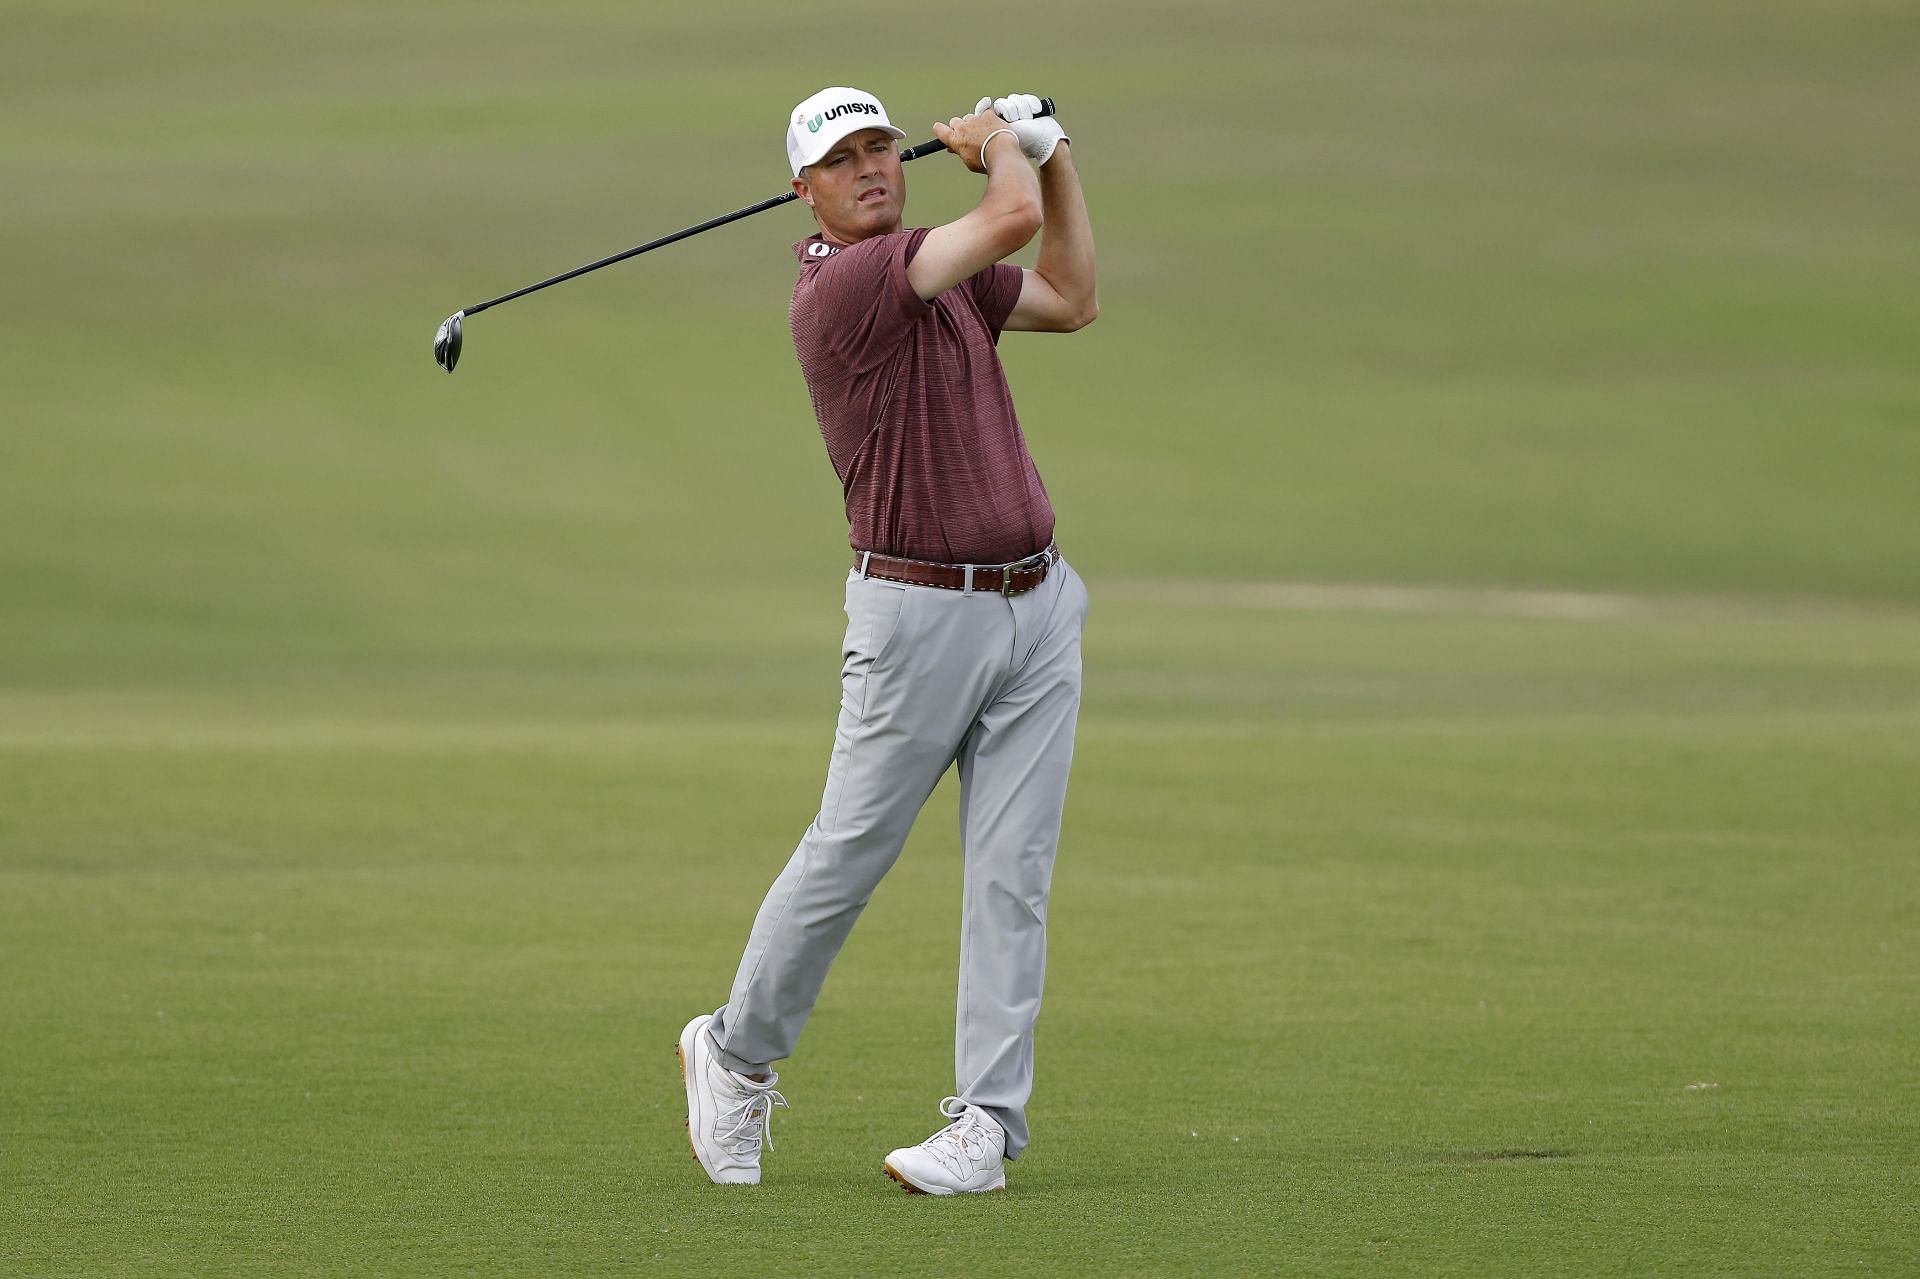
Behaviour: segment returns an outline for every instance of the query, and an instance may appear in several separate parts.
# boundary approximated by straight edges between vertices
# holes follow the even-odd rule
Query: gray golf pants
[[[727,1003],[710,1024],[724,1064],[743,1073],[760,1073],[792,1053],[833,961],[884,874],[894,863],[922,806],[948,767],[958,761],[964,878],[956,1032],[956,1096],[989,1112],[1007,1132],[1007,1155],[1016,1157],[1029,1141],[1025,1112],[1033,1077],[1033,1033],[1042,998],[1048,897],[1072,755],[1081,688],[1081,636],[1089,598],[1080,577],[1061,559],[1035,590],[1015,596],[961,592],[848,576],[841,708],[820,811],[761,905]]]

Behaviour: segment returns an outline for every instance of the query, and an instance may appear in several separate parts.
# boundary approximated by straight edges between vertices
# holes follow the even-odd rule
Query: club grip
[[[901,153],[901,161],[910,161],[946,150],[945,145],[936,139],[908,148]],[[1056,110],[1054,100],[1049,97],[1043,97],[1036,118],[1053,116]]]

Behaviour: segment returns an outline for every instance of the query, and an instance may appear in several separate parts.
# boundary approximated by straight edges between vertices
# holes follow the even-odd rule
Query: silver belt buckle
[[[1003,595],[1011,595],[1012,575],[1016,568],[1041,570],[1044,574],[1053,561],[1054,551],[1050,548],[1031,556],[1024,560],[1003,566],[1003,575],[1001,589]]]

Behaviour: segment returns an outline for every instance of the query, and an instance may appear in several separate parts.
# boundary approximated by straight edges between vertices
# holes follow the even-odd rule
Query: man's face
[[[905,197],[903,168],[895,139],[881,129],[865,129],[845,137],[793,182],[794,191],[813,208],[825,238],[836,243],[848,244],[899,229],[903,217]]]

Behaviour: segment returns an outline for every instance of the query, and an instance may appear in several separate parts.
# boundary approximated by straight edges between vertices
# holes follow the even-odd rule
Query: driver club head
[[[443,322],[437,330],[433,348],[435,361],[449,373],[453,372],[460,355],[462,346],[462,320],[465,312],[456,312]]]

